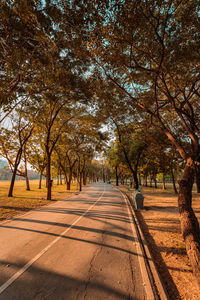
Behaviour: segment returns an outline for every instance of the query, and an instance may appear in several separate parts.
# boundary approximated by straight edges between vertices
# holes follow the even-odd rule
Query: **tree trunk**
[[[14,168],[11,181],[9,190],[8,197],[12,197],[13,195],[14,184],[15,182],[17,171],[18,166],[21,160],[22,152],[22,148],[20,148],[17,154],[14,166]]]
[[[84,174],[83,179],[83,185],[85,186],[87,183],[86,176]]]
[[[145,180],[144,184],[147,188],[148,184],[147,177],[148,179],[147,175],[145,175],[144,180]]]
[[[150,177],[150,187],[152,187],[152,179],[154,178]]]
[[[83,185],[85,186],[87,183],[87,175],[85,170],[83,173]]]
[[[13,171],[12,177],[9,190],[8,197],[13,197],[13,192],[14,186],[16,175],[17,170],[17,166],[15,166],[15,169]]]
[[[116,181],[116,186],[119,186],[119,180],[118,173],[118,169],[116,165],[115,169]]]
[[[181,228],[182,234],[185,242],[187,254],[189,258],[194,274],[197,280],[199,287],[200,285],[200,230],[198,221],[196,217],[192,208],[192,190],[194,179],[194,168],[193,163],[191,158],[189,158],[185,167],[183,177],[179,182],[178,206],[179,208]]]
[[[141,175],[139,171],[139,185],[141,186],[142,185],[141,180]]]
[[[24,171],[25,175],[26,185],[26,190],[29,191],[30,191],[30,187],[28,175],[27,165],[26,150],[26,146],[24,146],[24,155],[25,169],[25,173]]]
[[[72,174],[72,170],[70,167],[69,177],[67,181],[67,176],[65,177],[67,182],[67,190],[70,190],[71,188]]]
[[[175,177],[174,176],[173,167],[171,167],[171,174],[173,185],[174,190],[175,194],[179,194],[178,193],[176,186]]]
[[[62,174],[60,174],[60,185],[64,184],[62,182]]]
[[[200,193],[200,167],[195,165],[195,173],[196,181],[197,193]]]
[[[165,174],[163,172],[162,181],[162,189],[165,190],[166,190],[165,179]]]
[[[26,177],[25,175],[26,183],[26,190],[29,191],[30,191],[30,187],[29,180],[27,172],[26,173]]]
[[[69,181],[67,181],[67,190],[70,190],[71,188],[71,182]]]
[[[65,177],[66,178],[67,186],[67,188],[68,192],[71,188],[71,184],[73,175],[73,167],[70,167],[69,170],[69,177],[67,181],[67,173]]]
[[[42,183],[42,173],[40,173],[39,184],[38,189],[41,189]]]
[[[59,174],[57,177],[57,185],[59,185]]]
[[[51,180],[51,157],[50,153],[47,152],[47,163],[46,170],[47,186],[47,200],[51,200],[51,189],[52,185]]]
[[[103,166],[102,173],[102,179],[105,184],[105,177],[104,168]]]
[[[154,179],[154,187],[157,188],[157,179],[155,174]]]
[[[80,172],[79,175],[79,191],[82,191],[82,172]]]
[[[137,189],[139,188],[139,184],[137,175],[137,171],[136,170],[133,174],[134,182],[134,188]]]

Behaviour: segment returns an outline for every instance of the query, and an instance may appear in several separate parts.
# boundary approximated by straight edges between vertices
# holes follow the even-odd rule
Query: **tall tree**
[[[51,171],[51,159],[52,153],[62,133],[65,129],[67,124],[72,118],[72,113],[66,105],[65,99],[61,99],[57,98],[57,99],[52,95],[48,95],[48,97],[43,101],[43,105],[38,113],[37,120],[37,124],[36,128],[40,129],[40,135],[41,145],[45,152],[46,164],[46,168],[47,190],[47,199],[51,201],[51,190],[52,186]]]
[[[8,197],[12,197],[13,195],[14,183],[15,183],[16,175],[22,176],[26,178],[27,176],[27,170],[25,167],[25,171],[20,170],[20,164],[24,150],[25,147],[33,132],[34,126],[32,122],[26,121],[23,117],[19,115],[17,117],[16,114],[13,118],[13,128],[7,129],[6,128],[2,129],[1,134],[0,140],[1,148],[1,153],[7,160],[9,164],[10,168],[12,172],[12,177],[9,190]]]
[[[58,162],[63,174],[64,174],[66,183],[67,185],[67,190],[71,190],[71,183],[73,175],[73,172],[78,160],[75,151],[74,147],[75,147],[73,139],[73,135],[70,134],[70,129],[68,133],[69,134],[65,133],[60,138],[59,142],[55,148],[55,152],[56,152],[58,158]]]

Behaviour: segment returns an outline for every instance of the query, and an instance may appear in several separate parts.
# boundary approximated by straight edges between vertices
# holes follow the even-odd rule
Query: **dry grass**
[[[145,198],[144,203],[145,209],[136,212],[146,238],[150,246],[153,255],[164,282],[167,288],[170,298],[173,299],[195,300],[200,299],[200,293],[193,276],[191,267],[186,253],[185,246],[180,230],[179,216],[177,206],[177,195],[174,194],[172,188],[164,191],[157,189],[147,187],[143,187],[142,192]],[[194,192],[193,195],[193,207],[199,220],[200,220],[200,195]],[[128,188],[121,187],[124,191]]]
[[[72,183],[71,191],[66,191],[66,184],[60,185],[53,184],[52,191],[52,201],[46,200],[46,194],[47,192],[45,186],[45,181],[42,182],[42,189],[38,189],[38,180],[31,180],[30,185],[31,191],[26,191],[26,186],[25,181],[16,181],[14,189],[13,197],[7,197],[8,192],[10,183],[9,181],[0,181],[0,220],[4,220],[13,217],[17,215],[28,211],[32,209],[37,208],[52,202],[66,197],[76,190],[76,185]]]

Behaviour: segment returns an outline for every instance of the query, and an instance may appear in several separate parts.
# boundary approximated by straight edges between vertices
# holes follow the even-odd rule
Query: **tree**
[[[51,189],[52,185],[51,172],[51,159],[52,153],[58,141],[66,127],[68,122],[72,119],[73,115],[71,110],[67,106],[68,103],[64,99],[56,98],[52,95],[48,95],[42,104],[43,104],[38,113],[37,120],[37,131],[40,130],[40,135],[41,145],[45,152],[44,156],[46,159],[46,168],[47,190],[47,199],[51,201]]]
[[[18,1],[0,1],[0,34],[2,38],[0,45],[0,83],[0,107],[3,106],[3,110],[8,112],[8,113],[14,109],[17,103],[21,101],[21,97],[32,94],[31,83],[42,68],[50,62],[53,55],[55,60],[55,43],[53,40],[56,30],[54,28],[57,14],[50,9],[45,12],[43,1],[22,1],[16,0]],[[53,4],[48,3],[48,9]]]
[[[9,190],[8,197],[12,197],[13,195],[13,191],[16,175],[22,176],[26,178],[27,176],[27,170],[25,167],[25,171],[20,170],[20,168],[19,168],[23,153],[27,143],[33,132],[34,127],[33,123],[30,122],[26,120],[19,114],[18,116],[13,118],[13,128],[11,129],[5,129],[7,128],[2,129],[1,134],[0,140],[1,146],[1,151],[2,155],[6,158],[9,164],[10,168],[12,172],[12,177]]]
[[[166,189],[165,182],[165,175],[170,174],[173,183],[174,191],[177,195],[177,187],[176,189],[174,170],[176,170],[178,166],[182,164],[182,160],[180,156],[176,151],[175,147],[171,145],[167,137],[161,132],[156,130],[152,127],[143,125],[143,129],[142,129],[148,144],[148,146],[145,152],[144,164],[146,164],[146,168],[148,169],[148,173],[162,173],[163,189]],[[153,172],[150,170],[153,168]]]
[[[70,190],[71,188],[71,183],[74,169],[78,160],[74,150],[73,137],[71,139],[69,133],[69,137],[66,133],[62,135],[59,141],[59,142],[55,148],[55,151],[57,155],[58,159],[58,163],[65,177],[65,179],[67,186],[67,190]]]
[[[42,185],[42,177],[44,174],[44,173],[46,166],[46,162],[45,151],[43,151],[40,144],[39,135],[35,135],[33,134],[31,141],[31,150],[29,147],[28,152],[28,161],[31,165],[40,175],[38,189],[41,189]]]
[[[82,191],[82,182],[86,183],[86,174],[87,164],[90,164],[95,155],[95,151],[102,149],[105,144],[107,138],[107,134],[100,131],[101,122],[96,117],[89,114],[85,114],[81,119],[77,120],[74,126],[73,135],[72,133],[74,144],[74,150],[76,154],[78,167],[77,168],[78,172],[79,190]]]
[[[124,93],[124,99],[126,99],[129,115],[134,115],[136,111],[140,112],[142,117],[150,116],[152,126],[165,134],[185,162],[185,166],[183,176],[179,183],[178,205],[180,214],[181,229],[185,241],[187,253],[199,284],[200,284],[200,233],[199,224],[192,208],[192,189],[194,178],[194,166],[200,162],[199,139],[200,135],[199,124],[199,99],[200,93],[199,60],[199,38],[198,19],[199,5],[194,1],[184,2],[170,1],[125,1],[118,3],[103,1],[102,5],[93,5],[95,20],[100,19],[94,27],[88,47],[94,63],[101,68],[104,78],[115,84],[118,89]],[[182,136],[178,135],[182,129]],[[190,146],[186,141],[190,140]]]
[[[120,155],[119,150],[115,144],[113,143],[110,148],[106,154],[110,167],[114,170],[116,182],[116,186],[120,185],[119,184],[119,177],[120,175],[119,171],[120,159]]]

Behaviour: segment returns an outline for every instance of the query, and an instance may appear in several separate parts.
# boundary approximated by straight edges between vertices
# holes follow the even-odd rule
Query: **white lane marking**
[[[78,223],[78,222],[83,216],[87,214],[87,212],[91,210],[96,204],[97,202],[101,200],[105,191],[105,184],[104,186],[104,190],[100,197],[95,201],[95,203],[90,206],[88,210],[87,210],[72,223],[72,225],[65,230],[54,240],[39,253],[32,259],[26,264],[17,272],[9,279],[2,285],[0,287],[0,294],[6,289],[18,278],[36,261],[53,246],[59,239],[71,229],[74,225]]]

